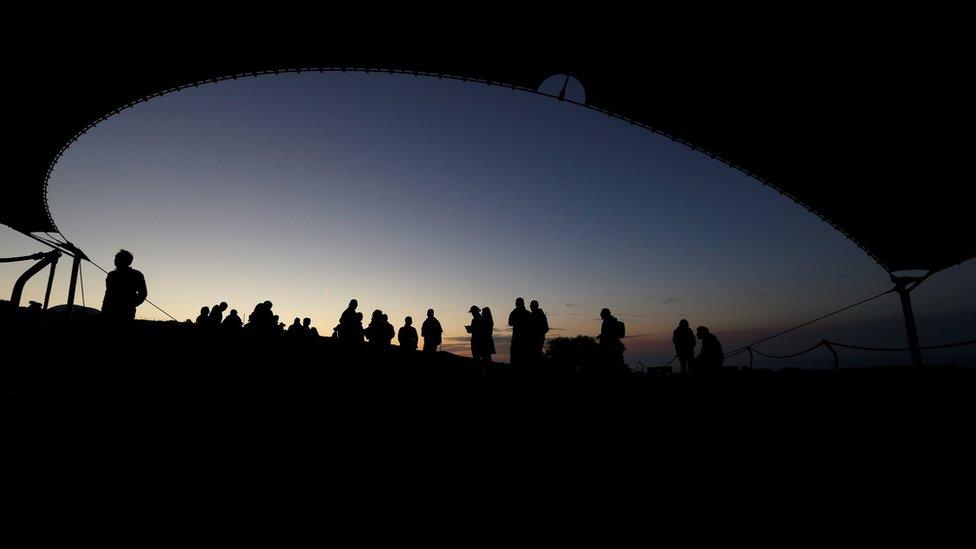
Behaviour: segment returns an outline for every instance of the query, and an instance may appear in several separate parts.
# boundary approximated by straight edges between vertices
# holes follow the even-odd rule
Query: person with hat
[[[481,315],[480,308],[473,304],[468,311],[472,316],[472,320],[471,324],[465,327],[466,331],[471,334],[471,351],[473,359],[477,362],[485,361],[485,356],[486,346],[484,340],[484,332],[483,319]]]

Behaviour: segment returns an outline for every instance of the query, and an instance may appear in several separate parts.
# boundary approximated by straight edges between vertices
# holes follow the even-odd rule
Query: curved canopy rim
[[[230,73],[210,78],[196,80],[161,90],[131,101],[96,118],[64,143],[48,165],[42,185],[44,207],[51,228],[66,240],[70,241],[61,231],[53,219],[48,202],[48,185],[54,169],[67,149],[89,131],[109,118],[142,103],[189,88],[243,78],[314,72],[322,73],[331,72],[383,73],[392,75],[419,76],[442,79],[449,79],[502,87],[552,98],[604,114],[642,128],[706,155],[777,191],[819,218],[857,246],[889,273],[893,271],[862,242],[791,193],[768,181],[761,176],[746,169],[687,140],[658,129],[650,125],[596,106],[566,98],[560,99],[555,95],[526,87],[482,78],[435,72],[376,67],[357,67],[323,66],[319,67],[293,67]]]

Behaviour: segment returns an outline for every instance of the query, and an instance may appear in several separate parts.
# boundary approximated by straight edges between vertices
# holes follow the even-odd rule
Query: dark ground
[[[809,525],[830,517],[853,517],[862,529],[880,512],[878,527],[891,534],[895,512],[916,520],[925,512],[956,523],[966,507],[950,503],[971,493],[975,371],[949,367],[848,369],[837,371],[727,371],[709,378],[631,374],[606,376],[550,366],[535,370],[493,364],[484,375],[469,359],[448,354],[343,352],[328,339],[227,337],[176,323],[140,322],[122,338],[82,319],[69,330],[53,321],[45,328],[8,317],[2,331],[5,354],[0,366],[0,410],[5,480],[29,488],[12,501],[27,515],[44,518],[59,504],[82,522],[75,529],[166,537],[170,525],[221,525],[238,538],[278,520],[328,525],[327,538],[340,531],[357,539],[399,539],[406,535],[433,535],[452,543],[556,523],[558,539],[601,546],[624,530],[589,527],[599,524],[641,525],[647,536],[666,522],[681,532],[700,535],[721,524],[767,532],[780,542],[813,536],[807,529],[774,533],[784,517]],[[271,530],[260,539],[280,543],[291,531]],[[102,498],[112,498],[112,515],[106,518]],[[703,516],[724,517],[724,522],[700,523]]]
[[[728,368],[713,376],[651,375],[630,372],[609,374],[596,369],[580,369],[550,360],[534,368],[493,364],[483,371],[471,359],[441,352],[435,354],[343,349],[330,338],[255,337],[242,332],[207,331],[182,323],[138,321],[126,332],[104,330],[95,318],[78,318],[70,329],[55,316],[42,323],[23,314],[3,325],[5,355],[0,367],[0,401],[8,411],[44,410],[44,414],[67,408],[74,414],[105,412],[111,416],[152,418],[166,422],[186,417],[247,416],[269,417],[294,414],[292,420],[307,421],[395,422],[399,418],[430,413],[431,417],[521,421],[540,416],[557,423],[596,420],[659,426],[692,422],[757,425],[809,420],[819,423],[843,418],[845,423],[885,418],[912,421],[935,417],[975,417],[976,369],[942,366],[816,370],[739,370]]]

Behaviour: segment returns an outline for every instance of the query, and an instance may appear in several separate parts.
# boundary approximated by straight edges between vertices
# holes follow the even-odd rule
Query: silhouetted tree
[[[599,346],[594,337],[584,336],[577,336],[572,338],[564,337],[550,339],[546,348],[545,356],[549,359],[551,368],[557,372],[567,372],[592,370],[599,367],[601,358]]]

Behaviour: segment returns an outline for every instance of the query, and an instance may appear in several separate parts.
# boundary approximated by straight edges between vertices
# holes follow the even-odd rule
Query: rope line
[[[728,358],[744,351],[751,347],[770,340],[814,323],[829,317],[866,303],[895,291],[894,289],[889,289],[876,295],[840,309],[787,329],[766,337],[736,350],[726,354],[725,357]]]
[[[830,344],[839,347],[859,350],[885,352],[903,352],[912,350],[908,347],[904,348],[884,348],[860,346],[851,345],[834,342],[830,342]],[[940,345],[918,347],[921,350],[931,350],[964,346],[976,344],[976,339]]]
[[[752,352],[764,357],[768,358],[779,359],[784,359],[793,358],[805,354],[818,348],[825,344],[826,340],[824,340],[816,344],[809,348],[799,352],[787,355],[773,355],[762,352],[754,348],[751,348]]]

